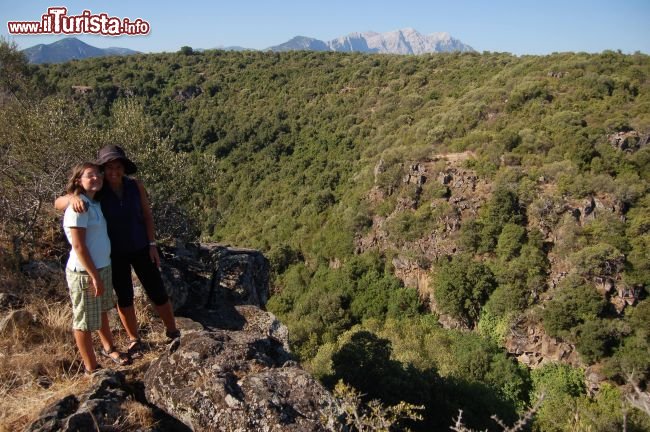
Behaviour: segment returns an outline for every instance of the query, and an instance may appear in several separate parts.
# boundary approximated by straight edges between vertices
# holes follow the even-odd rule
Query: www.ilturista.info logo
[[[41,15],[41,21],[8,21],[7,25],[9,33],[17,35],[46,34],[97,34],[109,36],[132,35],[147,35],[150,30],[150,24],[146,21],[139,18],[132,20],[128,18],[109,17],[106,13],[92,14],[90,10],[85,10],[79,15],[67,16],[67,7],[50,7],[46,14]]]

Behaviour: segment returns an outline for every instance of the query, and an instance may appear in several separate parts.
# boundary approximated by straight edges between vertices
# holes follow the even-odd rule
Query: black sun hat
[[[114,160],[121,160],[124,165],[125,169],[125,174],[129,175],[135,173],[137,170],[137,166],[130,160],[126,156],[126,154],[122,148],[118,146],[113,145],[109,145],[102,148],[98,151],[96,165],[103,165]]]

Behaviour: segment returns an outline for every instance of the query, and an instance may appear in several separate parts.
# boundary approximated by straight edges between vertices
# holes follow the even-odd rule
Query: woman
[[[99,166],[87,162],[74,167],[66,188],[67,193],[75,196],[88,207],[85,213],[77,213],[70,209],[66,210],[63,220],[65,234],[72,247],[66,267],[66,276],[73,309],[73,329],[74,337],[85,367],[86,373],[90,374],[99,368],[93,348],[91,331],[98,330],[103,349],[102,354],[120,365],[128,364],[128,358],[115,350],[106,312],[114,307],[110,253],[111,247],[108,236],[106,222],[99,204],[94,198],[102,188],[103,182]]]
[[[166,336],[171,339],[179,337],[180,333],[176,326],[173,309],[163,283],[159,269],[160,259],[156,245],[153,217],[145,188],[141,182],[127,176],[137,171],[136,165],[126,157],[124,150],[118,146],[107,146],[99,150],[97,164],[103,166],[105,183],[102,192],[101,206],[107,222],[112,251],[111,255],[113,284],[118,300],[118,312],[124,327],[130,340],[128,350],[130,354],[136,354],[142,347],[138,332],[138,325],[133,302],[133,286],[131,276],[131,267],[135,272],[147,295],[154,305],[166,328]],[[57,199],[55,206],[60,209],[70,205],[74,211],[84,211],[84,204],[75,197],[68,195]]]

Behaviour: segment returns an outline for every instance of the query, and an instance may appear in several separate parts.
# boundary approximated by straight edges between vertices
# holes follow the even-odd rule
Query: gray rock
[[[3,293],[0,293],[0,310],[16,309],[23,306],[24,302],[21,298],[13,294],[9,293]]]
[[[139,393],[125,380],[125,376],[120,372],[109,370],[102,370],[92,377],[92,386],[88,391],[78,396],[70,395],[44,409],[37,420],[25,429],[30,432],[79,431],[112,431],[123,430],[156,431],[171,430],[183,432],[188,432],[187,426],[154,407],[147,404]],[[149,412],[152,418],[156,418],[157,424],[152,426],[134,424],[127,421],[131,414],[128,408],[133,406],[133,401],[139,401]],[[130,405],[124,404],[130,401]]]
[[[608,139],[611,145],[615,148],[621,151],[630,152],[628,153],[634,152],[646,146],[650,140],[650,134],[640,134],[639,132],[632,130],[633,131],[619,132],[615,133],[609,136]]]
[[[254,332],[265,335],[281,344],[284,350],[290,352],[289,341],[288,328],[278,320],[276,316],[269,312],[263,311],[256,307],[245,305],[234,308],[245,318],[246,322],[243,330]]]
[[[314,431],[327,430],[321,425],[320,416],[321,409],[331,403],[333,397],[307,372],[291,364],[289,355],[280,342],[249,328],[248,331],[235,331],[217,330],[194,333],[183,337],[179,346],[162,356],[154,362],[147,372],[144,380],[147,399],[183,422],[195,431],[260,431]]]
[[[232,248],[214,244],[202,245],[202,257],[209,257],[211,266],[214,270],[213,283],[214,290],[207,304],[208,308],[213,301],[229,301],[236,305],[254,305],[260,307],[265,306],[269,296],[269,280],[270,268],[268,260],[257,250]]]
[[[68,395],[57,402],[43,409],[39,418],[26,429],[31,432],[41,431],[43,432],[57,430],[60,421],[69,416],[76,411],[79,405],[79,401],[75,395]]]
[[[43,410],[40,416],[27,430],[35,432],[58,431],[79,431],[96,430],[96,427],[109,426],[115,424],[124,414],[121,409],[121,404],[127,399],[127,392],[122,388],[125,384],[124,375],[119,372],[105,370],[92,377],[95,381],[89,392],[78,397],[73,395],[68,396]]]
[[[27,330],[36,323],[34,315],[30,312],[23,309],[10,311],[5,317],[0,320],[0,334],[4,334],[5,332],[10,331],[14,329],[23,331]]]
[[[182,334],[185,335],[195,332],[198,332],[204,330],[204,326],[197,322],[189,318],[183,317],[176,317],[176,322],[177,328],[181,330]]]
[[[194,310],[198,308],[214,309],[225,303],[232,305],[253,305],[264,308],[269,296],[269,280],[270,268],[268,260],[257,250],[234,248],[216,244],[202,244],[200,245],[188,245],[184,248],[163,250],[164,257],[162,274],[167,289],[175,309],[180,315],[187,314],[186,310]]]
[[[37,278],[51,280],[61,277],[61,266],[57,262],[53,261],[40,261],[31,261],[26,264],[22,266],[22,270],[25,274],[31,278]]]
[[[593,196],[591,196],[585,200],[583,204],[583,207],[581,212],[582,214],[585,218],[591,214],[596,208],[596,203]]]

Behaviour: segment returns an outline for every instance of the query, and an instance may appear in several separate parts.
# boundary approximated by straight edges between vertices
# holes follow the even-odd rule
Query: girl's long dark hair
[[[102,172],[101,166],[91,162],[84,162],[74,166],[71,171],[71,174],[68,180],[66,187],[66,193],[75,195],[82,194],[86,191],[83,188],[79,183],[79,181],[84,171],[89,168],[94,168],[101,172]],[[95,198],[96,199],[98,198],[97,194]]]

